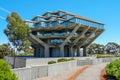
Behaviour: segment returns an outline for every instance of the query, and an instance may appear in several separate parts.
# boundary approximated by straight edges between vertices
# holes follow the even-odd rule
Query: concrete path
[[[84,71],[80,74],[79,75],[75,80],[100,80],[100,77],[101,71],[104,67],[105,69],[105,67],[107,63],[103,63],[99,64],[93,65]]]
[[[92,65],[79,74],[75,79],[76,80],[100,80],[100,78],[101,70],[105,67],[107,63],[102,63],[100,64]],[[84,67],[86,66],[78,66],[80,67],[75,67],[67,71],[65,71],[54,76],[45,77],[41,78],[33,79],[36,80],[69,80],[70,77],[75,74],[78,70],[83,68]]]

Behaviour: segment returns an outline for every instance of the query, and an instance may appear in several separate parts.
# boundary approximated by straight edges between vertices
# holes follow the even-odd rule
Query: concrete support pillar
[[[36,57],[36,48],[34,48],[34,57]]]
[[[73,48],[73,57],[77,56],[75,54],[75,48]]]
[[[50,56],[49,53],[49,47],[47,45],[44,50],[44,57],[49,57]]]
[[[38,46],[37,51],[37,57],[40,57],[40,48]]]
[[[87,56],[87,48],[84,47],[83,50],[83,56]]]
[[[36,47],[35,49],[35,53],[34,56],[36,57],[40,57],[39,48]]]
[[[77,50],[77,57],[80,57],[80,47],[78,45]]]
[[[44,57],[44,48],[42,47],[40,47],[40,57]]]
[[[69,57],[73,57],[73,47],[69,47]]]
[[[60,57],[64,57],[64,46],[60,46]]]
[[[74,51],[74,56],[77,57],[77,48],[75,46]]]

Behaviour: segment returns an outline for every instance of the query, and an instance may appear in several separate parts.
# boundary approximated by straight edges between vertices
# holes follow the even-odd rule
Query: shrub
[[[53,64],[57,62],[52,60],[47,63],[49,64]]]
[[[1,59],[0,60],[0,80],[18,80],[18,79],[14,73],[10,70],[10,67],[8,63]]]
[[[20,53],[22,54],[18,54],[17,56],[26,56],[26,54],[24,53]]]
[[[102,55],[97,54],[97,56],[96,54],[97,58],[112,58],[117,56],[114,55],[106,54]]]
[[[73,58],[69,58],[67,61],[76,60]]]
[[[65,62],[69,60],[66,58],[61,58],[56,61],[58,62]]]
[[[118,80],[120,80],[120,59],[118,60],[113,61],[106,65],[108,66],[105,67],[107,75],[113,77],[114,77]]]

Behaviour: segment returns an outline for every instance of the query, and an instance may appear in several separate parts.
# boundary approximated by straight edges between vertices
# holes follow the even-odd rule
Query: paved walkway
[[[106,65],[108,63],[102,63],[100,64],[92,65],[88,68],[82,72],[77,76],[75,80],[99,80],[100,79],[100,75],[101,71]],[[73,75],[80,69],[86,66],[78,66],[80,67],[76,67],[71,69],[67,71],[65,71],[56,75],[57,76],[53,76],[41,78],[35,79],[36,80],[67,80]]]
[[[80,74],[79,75],[75,80],[100,80],[100,78],[101,70],[105,67],[107,63],[103,63],[99,64],[93,65],[84,71]]]

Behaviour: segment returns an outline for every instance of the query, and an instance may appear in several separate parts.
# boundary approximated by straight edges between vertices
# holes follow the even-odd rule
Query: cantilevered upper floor
[[[27,21],[25,22],[29,23],[30,27],[33,28],[46,27],[48,27],[53,26],[51,27],[55,26],[53,27],[58,26],[68,26],[74,23],[82,24],[85,25],[93,27],[95,27],[99,28],[104,29],[104,24],[90,19],[80,16],[72,14],[71,13],[60,10],[56,12],[47,12],[45,13],[41,16],[35,16],[31,21]]]
[[[50,56],[47,54],[51,54],[56,53],[53,55],[60,54],[62,56],[66,55],[67,54],[73,54],[73,51],[75,54],[75,50],[79,47],[80,48],[85,48],[91,44],[104,30],[104,24],[87,18],[73,14],[72,14],[68,12],[63,11],[59,10],[61,11],[53,12],[47,12],[45,13],[41,16],[36,16],[31,20],[27,21],[26,19],[26,23],[31,27],[32,33],[32,35],[31,33],[29,39],[32,43],[32,45],[36,50],[37,48],[36,54],[42,53],[40,54],[45,55],[47,55],[48,58]],[[76,50],[79,51],[79,50],[80,49]],[[41,51],[43,52],[40,52]],[[43,53],[45,54],[42,54]]]

